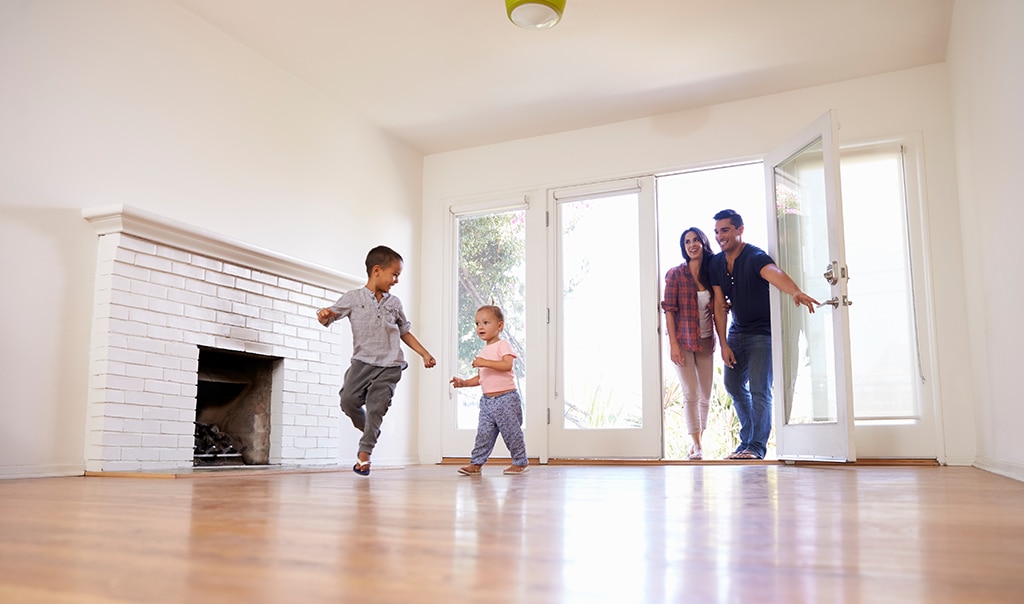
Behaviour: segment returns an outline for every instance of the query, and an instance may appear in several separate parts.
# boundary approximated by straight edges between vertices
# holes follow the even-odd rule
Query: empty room
[[[1005,313],[1024,288],[1012,260],[1023,253],[1017,172],[1024,159],[1024,4],[1015,0],[635,0],[0,0],[0,600],[7,602],[369,601],[376,602],[1016,602],[1024,585],[1024,449],[1016,429],[1024,419],[1016,373],[1023,328]]]

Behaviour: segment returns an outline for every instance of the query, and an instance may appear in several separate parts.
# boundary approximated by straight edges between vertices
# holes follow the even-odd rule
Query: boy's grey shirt
[[[351,325],[353,340],[353,353],[352,358],[377,367],[407,367],[402,350],[400,337],[411,330],[411,323],[407,320],[400,299],[389,293],[384,293],[379,303],[373,293],[365,286],[343,294],[329,309],[338,314],[332,321],[348,317]]]

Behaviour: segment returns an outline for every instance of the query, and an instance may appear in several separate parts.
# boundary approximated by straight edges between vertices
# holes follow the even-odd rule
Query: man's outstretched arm
[[[816,308],[820,303],[805,293],[801,291],[791,277],[780,268],[775,263],[764,265],[760,272],[760,276],[784,293],[792,296],[796,305],[803,305],[807,307],[811,313],[814,313]]]

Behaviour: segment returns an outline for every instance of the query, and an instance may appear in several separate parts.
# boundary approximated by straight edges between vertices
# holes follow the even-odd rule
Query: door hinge
[[[546,311],[546,323],[549,324],[550,324],[550,308],[547,308]]]
[[[550,216],[550,212],[549,211],[545,211],[545,226],[548,227],[550,226],[550,222],[549,220]]]
[[[547,424],[550,425],[551,421],[550,414],[551,416],[550,410],[551,412],[550,408],[547,408]]]

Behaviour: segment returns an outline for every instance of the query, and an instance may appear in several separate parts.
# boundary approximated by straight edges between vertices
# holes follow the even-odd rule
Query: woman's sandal
[[[352,469],[356,473],[362,476],[368,476],[370,473],[370,466],[371,462],[368,460],[366,461],[358,460],[358,458]]]

